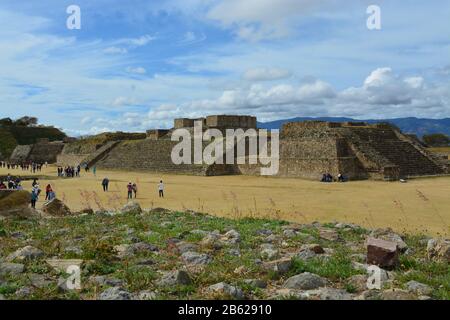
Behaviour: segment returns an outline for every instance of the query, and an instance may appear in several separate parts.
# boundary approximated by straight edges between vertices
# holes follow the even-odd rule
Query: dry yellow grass
[[[244,216],[277,218],[302,223],[317,221],[325,222],[338,221],[355,223],[368,227],[390,227],[397,231],[412,232],[420,232],[448,236],[450,232],[450,177],[432,178],[412,180],[404,184],[397,182],[359,181],[355,182],[326,184],[317,182],[294,179],[243,176],[201,177],[134,172],[107,171],[97,170],[96,178],[92,173],[85,174],[80,178],[67,179],[57,178],[55,167],[48,167],[41,174],[55,176],[50,180],[39,181],[43,190],[47,183],[51,183],[58,197],[66,202],[72,210],[80,210],[89,207],[96,209],[100,206],[108,209],[119,208],[126,203],[126,186],[129,181],[136,182],[139,188],[137,201],[145,208],[161,207],[178,210],[191,209],[216,215],[239,218]],[[158,199],[157,186],[160,179],[164,180],[166,187],[166,198]],[[100,181],[106,176],[111,180],[109,193],[103,193]],[[31,180],[23,183],[26,189],[30,188]],[[0,174],[6,175],[6,169],[0,168]],[[11,174],[21,174],[21,170],[13,170]],[[44,197],[40,198],[41,205]]]

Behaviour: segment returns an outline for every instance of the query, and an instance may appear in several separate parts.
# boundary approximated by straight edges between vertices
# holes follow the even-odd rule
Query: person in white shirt
[[[164,198],[164,185],[162,180],[161,180],[158,187],[159,192],[159,196],[160,198]]]

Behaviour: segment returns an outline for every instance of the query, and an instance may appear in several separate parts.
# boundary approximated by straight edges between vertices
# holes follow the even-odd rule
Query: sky
[[[142,131],[154,128],[170,128],[175,117],[198,117],[215,114],[244,114],[257,116],[260,122],[302,116],[346,116],[360,119],[406,117],[443,118],[450,117],[450,2],[446,0],[420,1],[416,0],[253,0],[95,0],[0,0],[0,117],[18,118],[25,115],[38,117],[41,123],[61,128],[70,135],[86,135],[109,131]],[[377,5],[381,10],[381,30],[368,30],[368,5]],[[70,15],[66,11],[70,5],[77,5],[81,11],[81,29],[68,30],[66,22]]]

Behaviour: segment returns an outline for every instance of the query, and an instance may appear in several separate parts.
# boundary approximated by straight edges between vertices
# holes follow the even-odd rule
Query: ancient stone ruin
[[[387,124],[369,125],[365,123],[338,123],[314,121],[286,123],[280,131],[280,168],[278,176],[285,177],[295,177],[318,180],[325,172],[336,176],[340,173],[351,179],[369,179],[392,180],[409,177],[442,175],[448,173],[448,160],[444,160],[429,152],[414,138],[401,132],[396,128]],[[217,115],[198,119],[174,119],[174,128],[169,130],[163,129],[148,130],[146,134],[124,134],[99,142],[94,136],[91,140],[81,140],[64,144],[43,142],[30,146],[18,146],[11,157],[13,161],[27,160],[57,162],[61,165],[70,165],[85,164],[105,169],[134,170],[199,175],[229,175],[233,174],[260,175],[260,165],[241,164],[227,165],[186,164],[176,165],[171,161],[171,151],[178,142],[170,140],[175,129],[186,129],[193,134],[195,121],[201,121],[203,130],[217,129],[224,133],[226,129],[257,129],[256,117],[245,116]],[[203,147],[209,144],[205,142]]]

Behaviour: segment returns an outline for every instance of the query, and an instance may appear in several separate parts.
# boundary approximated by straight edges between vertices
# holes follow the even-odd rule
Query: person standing
[[[131,182],[129,182],[129,184],[127,186],[128,195],[128,199],[132,199],[133,191],[133,186]]]
[[[164,198],[164,184],[162,180],[161,180],[158,186],[159,193],[159,197],[162,198]]]
[[[138,192],[137,188],[137,184],[135,183],[133,183],[132,187],[134,195],[135,200],[137,197],[137,190]]]
[[[109,179],[106,177],[105,177],[102,182],[103,190],[105,192],[109,191],[108,190],[109,184]]]
[[[38,192],[37,190],[33,190],[31,194],[31,207],[35,209],[36,207],[36,203],[38,199]]]
[[[49,183],[46,187],[46,195],[45,200],[50,200],[50,193],[53,191],[51,186]]]
[[[95,165],[92,169],[92,171],[95,177],[96,175],[96,167]]]

